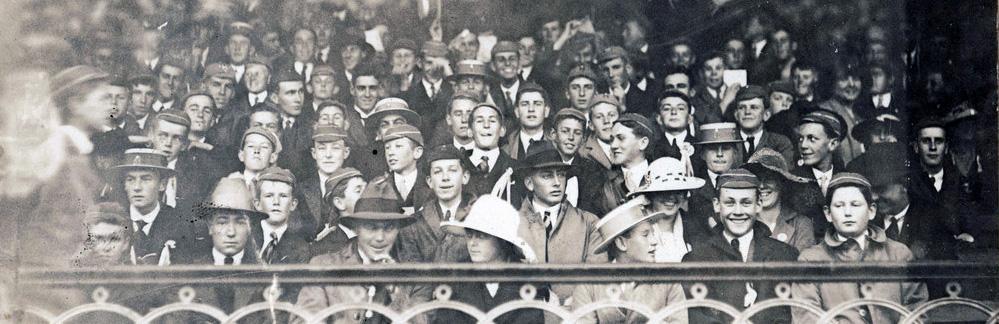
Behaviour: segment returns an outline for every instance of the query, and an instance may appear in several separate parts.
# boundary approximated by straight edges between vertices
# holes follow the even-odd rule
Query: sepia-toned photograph
[[[0,323],[548,324],[573,323],[764,324],[999,324],[999,46],[998,1],[994,0],[6,0],[0,9],[0,189]]]

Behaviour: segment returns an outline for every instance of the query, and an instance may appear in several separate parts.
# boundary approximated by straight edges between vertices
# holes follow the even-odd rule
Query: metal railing
[[[540,265],[516,264],[492,265],[466,264],[395,264],[368,266],[217,266],[123,267],[100,269],[55,269],[17,268],[15,283],[5,290],[16,298],[17,292],[33,289],[70,288],[91,290],[93,301],[56,314],[32,305],[19,305],[26,316],[52,323],[60,323],[88,313],[101,312],[114,313],[137,323],[151,323],[170,313],[183,312],[199,313],[223,323],[235,323],[255,313],[280,311],[305,319],[307,323],[322,323],[329,317],[351,309],[371,310],[396,323],[404,323],[418,315],[442,309],[459,310],[483,323],[489,323],[507,312],[523,309],[539,309],[570,324],[589,313],[602,308],[624,308],[648,318],[650,323],[658,323],[673,314],[693,308],[709,308],[731,316],[735,323],[748,323],[750,317],[764,310],[777,307],[801,308],[815,315],[821,323],[828,322],[844,311],[862,306],[876,306],[899,313],[899,323],[917,323],[933,312],[958,306],[966,316],[970,309],[981,322],[999,324],[998,296],[979,300],[962,297],[959,281],[991,286],[993,292],[999,290],[999,264],[985,263],[788,263],[719,263]],[[335,304],[314,314],[280,298],[282,287],[309,285],[356,285],[403,284],[438,285],[433,300],[399,312],[381,304],[358,302]],[[861,287],[863,297],[826,310],[793,298],[790,291],[791,282],[890,282],[927,280],[947,281],[947,297],[929,301],[911,309],[891,301],[873,298],[869,286]],[[624,281],[647,283],[684,283],[693,298],[658,309],[651,309],[643,304],[622,299],[616,285],[608,285],[608,299],[570,309],[556,304],[535,299],[538,284],[597,284],[618,283]],[[527,283],[520,290],[521,300],[512,301],[482,312],[473,306],[450,300],[452,290],[447,284],[505,282]],[[706,298],[708,294],[705,283],[759,281],[776,282],[776,298],[758,302],[742,311],[723,302]],[[195,302],[197,286],[268,286],[262,293],[264,301],[244,306],[228,313],[216,307]],[[155,308],[144,314],[109,301],[109,291],[149,285],[177,288],[177,301]]]

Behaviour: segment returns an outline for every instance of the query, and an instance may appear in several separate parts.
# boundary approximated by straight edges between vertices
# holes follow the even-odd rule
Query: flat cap
[[[491,56],[494,56],[499,53],[504,53],[511,52],[519,54],[519,45],[511,41],[507,41],[503,40],[505,41],[500,41],[493,46],[491,50]]]
[[[775,81],[768,84],[769,89],[769,93],[778,92],[785,93],[793,96],[796,95],[793,84],[791,82],[779,81]]]
[[[173,108],[164,110],[157,114],[156,113],[155,119],[169,122],[187,127],[191,127],[191,122],[189,116],[183,111],[177,108]]]
[[[602,103],[606,104],[610,104],[620,108],[620,103],[617,98],[609,94],[596,94],[591,98],[588,109],[591,109],[597,105]]]
[[[467,90],[463,89],[456,89],[453,94],[451,98],[452,101],[459,98],[465,99],[472,100],[476,102],[482,102],[482,96],[480,93]]]
[[[324,185],[328,194],[340,183],[349,179],[356,177],[363,177],[362,173],[356,169],[349,167],[343,167],[345,168],[340,168],[333,172],[330,176],[325,182]]]
[[[424,146],[424,140],[422,135],[418,128],[414,126],[410,125],[395,125],[397,126],[392,126],[385,130],[385,134],[382,140],[386,143],[390,142],[390,141],[402,138],[407,138],[412,140],[420,146]]]
[[[235,69],[228,65],[216,62],[208,65],[205,69],[203,77],[205,78],[216,77],[227,78],[232,80],[236,80],[236,73]]]
[[[483,62],[476,60],[462,60],[457,63],[455,69],[455,77],[468,76],[473,76],[488,77],[487,67]]]
[[[263,55],[259,54],[253,54],[248,60],[246,64],[248,65],[251,64],[263,65],[268,67],[268,69],[272,69],[273,68],[272,61],[271,59]]]
[[[504,113],[503,113],[502,109],[499,108],[492,104],[484,102],[481,102],[483,103],[479,103],[475,108],[474,107],[470,113],[470,115],[474,115],[474,112],[478,110],[479,108],[483,107],[487,107],[495,111],[496,111],[499,116],[501,121],[504,117]]]
[[[446,57],[448,54],[448,50],[447,45],[442,42],[430,40],[423,42],[422,49],[422,54],[426,57]]]
[[[263,170],[257,177],[258,181],[274,181],[287,183],[293,185],[296,183],[295,177],[292,172],[286,169],[275,166],[271,166]]]
[[[110,78],[109,74],[95,67],[86,65],[78,65],[62,70],[51,78],[50,86],[51,92],[53,97],[58,97],[68,90],[72,89],[87,82],[97,80],[106,80]]]
[[[275,84],[282,82],[304,82],[305,81],[304,77],[298,74],[292,69],[290,68],[282,68],[277,70],[275,74],[274,72],[271,77],[271,82]]]
[[[253,46],[259,46],[259,40],[254,29],[249,23],[237,21],[232,23],[228,26],[227,39],[237,35],[246,37],[250,41]]]
[[[252,134],[257,134],[263,136],[268,139],[275,148],[273,153],[280,153],[282,149],[282,146],[278,137],[275,133],[269,130],[262,127],[258,127],[254,126],[247,129],[244,133],[241,138],[240,147],[242,147],[247,137]]]
[[[575,66],[569,71],[568,76],[566,80],[567,83],[577,78],[582,77],[587,78],[593,81],[598,80],[598,77],[591,67],[587,64],[583,63]]]
[[[427,155],[426,162],[429,164],[435,161],[442,160],[457,160],[462,161],[466,160],[464,153],[460,150],[452,145],[448,144],[444,144],[431,148]]]
[[[602,63],[608,61],[618,58],[626,58],[628,55],[627,51],[623,48],[619,46],[612,46],[602,49],[597,55],[597,59],[598,63]]]
[[[316,65],[313,69],[310,74],[310,78],[315,78],[316,76],[325,75],[333,76],[337,74],[336,73],[333,67],[329,65],[325,64],[319,64],[321,65]]]
[[[846,131],[845,120],[838,114],[830,110],[822,109],[818,109],[804,115],[800,119],[798,124],[801,125],[807,123],[817,123],[825,126],[836,134],[832,134],[840,139],[846,136]]]
[[[653,141],[658,140],[658,133],[654,124],[646,117],[642,115],[635,113],[625,113],[614,122],[616,123],[625,122],[629,121],[634,122],[640,127],[653,136],[649,139]]]
[[[882,134],[882,132],[893,135],[900,140],[906,135],[905,126],[898,117],[892,114],[882,114],[872,118],[867,119],[853,127],[850,134],[854,139],[863,143],[867,141],[872,134]]]
[[[581,121],[585,125],[587,121],[585,113],[577,109],[569,107],[571,108],[564,108],[558,111],[555,115],[554,120],[557,122],[567,118],[572,118]]]
[[[417,45],[413,40],[406,38],[402,38],[397,40],[391,45],[389,53],[391,53],[398,49],[407,49],[415,53],[420,50]]]
[[[862,174],[850,172],[841,172],[833,175],[829,182],[827,192],[831,193],[839,187],[849,185],[862,187],[870,190],[872,186],[870,181]]]
[[[339,127],[330,125],[331,126],[321,125],[323,126],[318,126],[314,129],[312,137],[311,137],[314,142],[328,142],[340,140],[345,140],[348,136],[347,132],[343,129]]]
[[[766,101],[768,96],[768,92],[763,87],[755,85],[748,85],[739,89],[735,99],[736,103],[737,102],[759,98]]]
[[[719,189],[723,188],[734,189],[756,189],[759,185],[759,180],[757,176],[748,170],[741,168],[737,168],[724,172],[717,177],[717,188]]]

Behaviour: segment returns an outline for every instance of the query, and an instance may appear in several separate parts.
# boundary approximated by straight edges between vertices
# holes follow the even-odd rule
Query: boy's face
[[[297,201],[293,196],[293,186],[288,183],[277,181],[261,181],[259,184],[259,195],[256,208],[268,214],[267,222],[273,225],[279,226],[287,223],[291,212],[295,210],[297,206]]]
[[[612,129],[612,138],[610,143],[611,153],[611,160],[616,165],[626,165],[630,162],[639,161],[644,157],[644,151],[649,143],[649,139],[645,137],[640,137],[636,135],[632,129],[620,123],[615,123]]]
[[[126,253],[131,245],[130,242],[130,235],[124,226],[101,222],[88,227],[87,244],[89,248],[100,261],[99,264],[106,264],[113,263]]]
[[[353,214],[355,205],[366,187],[367,183],[362,177],[354,177],[349,179],[344,193],[344,197],[336,197],[334,200],[334,205],[340,210],[342,214]],[[332,191],[332,188],[327,189]]]
[[[807,123],[799,126],[799,149],[804,165],[815,166],[831,158],[831,154],[838,146],[838,139],[830,138],[821,124],[813,123]]]
[[[739,101],[736,110],[737,122],[741,130],[748,132],[754,132],[762,127],[764,121],[770,117],[769,111],[765,108],[764,103],[762,98],[755,98],[747,100]]]
[[[918,130],[916,148],[920,159],[920,163],[925,167],[934,168],[941,166],[944,160],[945,153],[947,152],[947,146],[945,130],[939,127],[928,127]]]
[[[757,216],[759,209],[759,202],[756,188],[748,189],[743,189],[721,188],[718,195],[714,202],[714,209],[724,227],[724,231],[735,237],[740,237],[752,230],[753,224]]]
[[[331,174],[343,166],[344,161],[349,157],[350,150],[343,139],[331,141],[315,142],[311,150],[311,154],[315,161],[320,172],[327,174]]]
[[[686,129],[689,125],[690,110],[688,103],[679,97],[665,97],[659,101],[659,107],[658,122],[664,127],[666,131],[678,131]]]
[[[731,169],[736,164],[736,147],[737,143],[717,143],[715,144],[706,144],[701,151],[700,149],[702,159],[705,161],[708,169],[716,174],[720,174]]]
[[[615,105],[603,103],[596,104],[590,112],[591,120],[590,127],[602,142],[609,143],[611,140],[614,123],[619,117],[619,110]]]
[[[265,136],[258,134],[250,134],[245,137],[243,144],[238,156],[243,163],[246,170],[257,171],[261,171],[272,165],[277,159],[278,154],[274,152],[275,148],[271,142]]]
[[[858,187],[843,187],[835,190],[832,195],[829,205],[825,207],[825,214],[826,218],[833,226],[837,233],[848,238],[854,238],[862,235],[867,228],[869,221],[873,220],[876,214],[876,205],[868,202],[863,195]]]
[[[498,147],[499,140],[504,134],[504,129],[502,125],[502,118],[496,110],[488,107],[483,106],[472,111],[471,124],[470,126],[473,138],[478,148],[488,150]]]
[[[165,184],[161,181],[161,177],[158,171],[143,169],[130,170],[124,173],[124,179],[123,183],[129,205],[141,211],[150,210],[156,206],[159,201],[161,193],[165,188]]]
[[[249,125],[252,127],[260,127],[268,130],[276,134],[280,134],[280,128],[279,117],[276,113],[269,111],[258,111],[251,114],[249,120]]]
[[[427,184],[433,191],[438,200],[449,201],[460,196],[464,185],[469,181],[470,175],[468,171],[464,169],[460,160],[450,160],[445,159],[431,162],[427,179]]]
[[[399,138],[384,143],[386,161],[390,170],[397,173],[401,173],[405,171],[409,171],[415,168],[417,160],[422,156],[423,148],[415,144],[410,138]]]
[[[595,92],[595,86],[593,81],[585,77],[578,77],[572,80],[571,80],[567,88],[567,95],[573,107],[574,108],[581,111],[585,111],[588,109],[590,101]]]
[[[516,116],[522,128],[531,129],[536,129],[542,127],[546,116],[548,116],[549,108],[541,94],[537,92],[525,92],[521,94],[515,110]]]
[[[147,115],[151,109],[153,103],[156,99],[157,94],[151,85],[145,84],[135,84],[131,90],[130,113],[137,118],[141,118]]]
[[[583,140],[584,130],[583,122],[574,118],[563,118],[556,126],[553,138],[555,146],[562,155],[568,157],[574,156],[580,147]]]
[[[465,99],[457,99],[452,101],[450,113],[445,117],[445,121],[449,127],[454,137],[463,140],[469,139],[473,136],[469,132],[469,126],[468,119],[469,115],[476,104],[474,101]]]
[[[216,211],[217,214],[213,215],[210,227],[210,234],[212,238],[213,247],[221,252],[226,256],[233,256],[244,250],[250,233],[250,221],[247,216],[237,212],[220,211]]]

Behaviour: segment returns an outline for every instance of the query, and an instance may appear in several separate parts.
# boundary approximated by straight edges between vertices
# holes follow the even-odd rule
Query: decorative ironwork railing
[[[978,322],[999,324],[998,296],[979,300],[962,297],[960,281],[990,286],[992,292],[999,291],[999,265],[988,263],[894,263],[872,264],[820,263],[695,263],[626,265],[616,264],[556,265],[396,264],[370,266],[211,266],[125,267],[102,269],[52,269],[22,268],[15,271],[16,283],[5,288],[0,305],[9,311],[18,291],[29,289],[60,288],[91,288],[93,301],[56,314],[32,305],[20,305],[25,317],[52,323],[62,323],[86,314],[100,312],[116,314],[136,323],[151,323],[171,313],[186,312],[198,313],[223,323],[235,323],[253,314],[282,312],[304,319],[308,323],[324,323],[329,317],[345,311],[359,309],[378,313],[395,323],[404,323],[421,314],[443,309],[459,310],[482,323],[490,323],[503,314],[522,309],[539,309],[566,323],[573,323],[587,314],[603,308],[623,308],[647,318],[649,323],[659,323],[673,314],[693,308],[710,308],[734,318],[733,323],[749,323],[749,318],[762,311],[776,307],[800,308],[814,314],[820,323],[827,323],[843,312],[861,306],[878,306],[899,314],[899,323],[920,323],[931,313],[957,307],[964,318],[974,318]],[[452,291],[448,284],[467,282],[491,283],[498,282],[579,284],[590,283],[618,283],[623,281],[649,283],[676,282],[690,284],[689,299],[658,309],[620,298],[621,292],[617,285],[608,285],[608,300],[601,300],[572,309],[535,299],[537,291],[534,284],[525,284],[520,290],[521,300],[510,301],[487,311],[481,311],[474,306],[450,300]],[[314,314],[291,303],[279,300],[283,286],[320,285],[357,285],[361,284],[438,284],[433,300],[398,312],[384,305],[361,302],[335,304]],[[791,297],[790,285],[797,282],[879,282],[946,280],[948,297],[932,300],[912,309],[891,301],[873,298],[871,285],[861,286],[862,298],[846,302],[826,311]],[[706,282],[765,281],[776,282],[776,298],[760,301],[742,311],[723,302],[707,298]],[[196,293],[193,287],[218,285],[235,286],[268,286],[263,291],[263,301],[245,306],[228,313],[214,306],[195,302]],[[178,301],[155,308],[145,315],[109,300],[110,290],[151,285],[165,287],[178,286]],[[358,296],[364,296],[364,289],[357,289]]]

